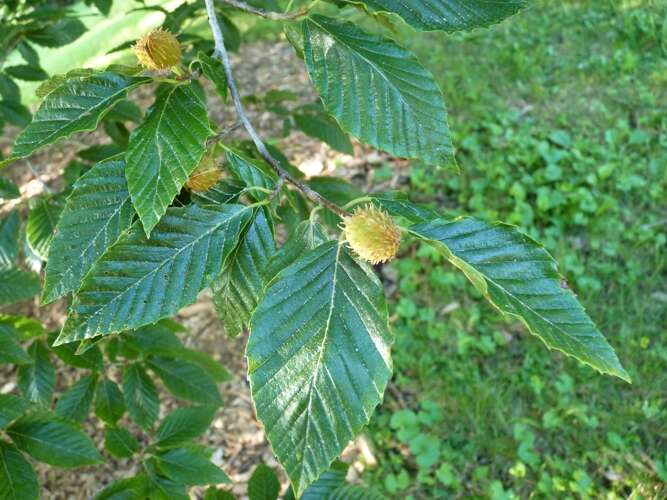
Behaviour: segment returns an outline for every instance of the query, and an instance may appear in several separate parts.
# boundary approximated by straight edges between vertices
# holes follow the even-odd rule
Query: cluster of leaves
[[[663,46],[667,8],[661,1],[636,4],[602,4],[593,0],[554,3],[544,0],[508,24],[457,38],[435,37],[410,44],[438,76],[448,101],[461,174],[449,177],[416,164],[408,175],[411,192],[458,212],[489,220],[506,220],[518,225],[556,255],[578,296],[620,349],[619,355],[633,370],[634,385],[619,386],[540,350],[540,346],[522,341],[515,325],[495,315],[462,277],[442,266],[442,258],[427,245],[412,246],[386,273],[398,286],[389,306],[397,339],[394,350],[396,391],[404,400],[389,397],[367,431],[375,441],[380,467],[363,476],[388,495],[440,498],[459,494],[506,498],[576,496],[630,496],[661,497],[665,495],[665,459],[662,424],[667,416],[662,400],[666,378],[660,367],[667,358],[665,290],[667,271],[664,216],[667,211],[667,121],[664,111],[666,63]],[[392,178],[389,164],[373,172],[377,184]],[[537,205],[546,191],[557,202]],[[440,409],[436,420],[430,418],[434,403]]]
[[[30,111],[21,104],[21,96],[17,80],[30,82],[47,80],[50,76],[41,68],[39,55],[35,47],[58,48],[74,42],[86,31],[86,25],[66,6],[72,2],[60,2],[56,5],[46,0],[7,0],[0,7],[0,133],[6,123],[24,128],[31,120]],[[108,14],[112,0],[94,0],[94,4],[103,14]],[[20,55],[21,62],[16,61],[15,55]]]
[[[25,436],[45,434],[44,426],[60,425],[61,419],[84,420],[93,399],[109,426],[107,448],[111,452],[137,452],[131,433],[114,426],[123,413],[122,399],[135,423],[148,431],[157,417],[158,399],[147,368],[177,397],[207,406],[178,410],[162,422],[142,453],[143,473],[113,484],[99,495],[103,498],[128,490],[132,495],[174,498],[185,495],[184,485],[222,483],[227,478],[209,459],[210,451],[189,442],[209,424],[219,400],[216,384],[223,377],[210,358],[183,348],[166,321],[210,286],[228,334],[250,330],[247,351],[250,384],[257,415],[297,497],[307,497],[345,447],[369,421],[392,375],[391,346],[393,342],[382,285],[376,275],[335,233],[340,220],[334,212],[323,212],[320,225],[302,183],[290,179],[291,185],[247,150],[247,145],[231,143],[208,117],[206,96],[198,79],[208,79],[225,103],[228,83],[221,63],[207,54],[211,42],[184,33],[186,67],[169,74],[148,74],[138,67],[113,66],[103,70],[74,70],[46,81],[38,91],[44,98],[33,119],[18,136],[5,166],[75,133],[93,130],[103,123],[114,144],[94,147],[79,154],[93,166],[74,164],[68,169],[75,181],[62,193],[44,198],[30,212],[25,234],[31,251],[45,265],[41,300],[44,305],[72,293],[68,316],[60,332],[32,342],[19,383],[16,405],[41,404],[44,412],[22,406],[7,423],[12,461],[21,464],[5,479],[12,484],[27,470],[18,449],[55,465],[78,466],[100,459],[68,464],[31,445]],[[444,102],[435,80],[414,55],[391,39],[313,12],[287,30],[322,101],[322,106],[287,110],[297,127],[349,153],[349,135],[396,156],[419,159],[432,168],[453,163],[452,148]],[[372,203],[386,211],[409,237],[429,244],[502,312],[521,321],[549,347],[560,350],[605,373],[629,379],[616,356],[560,276],[554,260],[539,244],[513,227],[465,217],[453,219],[397,196],[377,193],[360,199],[348,199],[352,189],[343,189],[340,203]],[[466,0],[400,3],[374,0],[363,4],[374,20],[393,12],[416,30],[462,31],[495,23],[521,9],[523,0],[492,4]],[[101,366],[94,367],[57,401],[54,418],[48,411],[53,385],[49,349],[79,363],[90,356],[123,362],[123,392]],[[210,158],[225,161],[223,179],[203,193],[184,188],[199,166]],[[2,220],[9,256],[3,272],[26,273],[17,267],[19,219],[15,211]],[[2,304],[23,300],[39,293],[39,279],[31,273],[29,282],[7,277]],[[132,90],[153,85],[155,100],[144,114],[126,99]],[[186,3],[179,15],[167,17],[167,28],[201,13],[201,6]],[[281,247],[276,243],[274,226],[283,223],[290,237]],[[18,349],[19,329],[12,325],[7,345],[10,351]],[[283,169],[298,174],[280,154]],[[126,122],[137,122],[130,132]]]

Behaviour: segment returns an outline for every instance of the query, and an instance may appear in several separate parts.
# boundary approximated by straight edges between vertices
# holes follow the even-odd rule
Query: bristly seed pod
[[[344,218],[344,234],[350,246],[360,258],[373,264],[377,264],[390,261],[395,257],[399,249],[401,236],[399,228],[387,214],[373,205],[356,209],[352,215]]]
[[[206,153],[202,158],[196,169],[192,173],[186,182],[185,187],[191,191],[200,192],[206,191],[215,185],[222,177],[223,172],[216,163],[214,158],[210,154]]]
[[[170,68],[179,64],[181,59],[181,49],[178,41],[174,35],[167,31],[158,28],[138,40],[132,48],[140,64],[148,69],[155,70],[165,70]]]

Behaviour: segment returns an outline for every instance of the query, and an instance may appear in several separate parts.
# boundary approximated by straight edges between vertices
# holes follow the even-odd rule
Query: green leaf
[[[357,263],[337,241],[330,241],[304,255],[273,279],[253,316],[247,350],[251,390],[257,413],[275,453],[288,474],[298,497],[330,464],[367,423],[381,399],[391,375],[390,345],[393,339],[387,323],[387,311],[381,284],[370,269]]]
[[[352,0],[366,6],[373,12],[390,13],[397,14],[415,29],[422,31],[441,30],[451,32],[491,26],[516,13],[528,4],[528,0],[505,0],[499,1],[475,0]]]
[[[353,147],[349,139],[345,133],[335,121],[326,115],[320,114],[307,114],[294,114],[294,120],[296,125],[305,135],[321,140],[336,150],[349,155],[354,153]]]
[[[236,500],[236,496],[230,492],[222,489],[217,489],[211,486],[206,491],[203,500]]]
[[[16,448],[16,447],[4,441],[0,441],[0,498],[3,500],[30,500],[39,498],[39,486],[36,474],[30,464]]]
[[[65,204],[63,196],[57,195],[53,196],[43,196],[36,199],[31,203],[31,207],[28,218],[26,229],[26,235],[28,243],[32,251],[42,260],[47,260],[50,246],[52,240],[56,229],[57,224]]]
[[[156,435],[156,446],[164,448],[181,445],[203,434],[209,427],[217,411],[217,407],[212,405],[210,406],[198,406],[176,409],[161,422]]]
[[[136,438],[125,428],[117,428],[109,427],[105,429],[105,439],[104,443],[105,449],[115,457],[118,458],[130,458],[139,448],[139,444]]]
[[[157,464],[157,459],[153,458],[149,458],[143,462],[144,467],[148,475],[150,486],[150,491],[149,498],[152,500],[191,500],[186,491],[185,485],[180,482],[176,481],[164,476],[158,469]]]
[[[135,103],[129,100],[122,100],[117,103],[114,106],[105,117],[105,121],[124,122],[129,121],[139,123],[142,119],[142,111]]]
[[[198,164],[205,152],[205,141],[212,133],[208,119],[206,105],[191,85],[165,86],[159,88],[155,102],[147,112],[144,122],[132,131],[126,155],[126,177],[133,204],[140,218],[147,235],[149,235]]]
[[[273,189],[275,182],[275,176],[273,172],[269,172],[266,167],[259,162],[245,156],[237,151],[233,150],[229,148],[225,148],[226,166],[235,178],[243,182],[246,186],[253,187],[261,187],[267,189]]]
[[[226,334],[233,336],[240,334],[247,325],[260,297],[263,290],[263,275],[269,259],[275,252],[275,245],[272,228],[264,210],[256,208],[254,217],[248,226],[240,243],[231,255],[225,270],[212,284],[213,298],[216,310],[223,322]]]
[[[124,373],[123,382],[123,390],[127,404],[128,411],[133,420],[141,427],[145,430],[151,427],[157,418],[159,411],[159,400],[157,390],[155,385],[141,365],[135,363],[127,367]]]
[[[24,398],[11,394],[0,394],[0,429],[5,427],[14,420],[20,417],[27,408],[29,403]]]
[[[95,405],[94,410],[96,415],[107,424],[111,425],[115,425],[118,420],[122,417],[126,409],[124,396],[116,383],[108,379],[104,379],[98,384],[95,396]]]
[[[17,340],[28,340],[45,334],[45,330],[40,322],[32,318],[25,316],[19,316],[3,314],[0,314],[0,335],[5,334],[12,336]]]
[[[3,100],[11,102],[19,102],[21,98],[20,95],[20,88],[12,79],[5,75],[0,73],[0,96]]]
[[[308,73],[321,98],[328,113],[337,119],[342,128],[366,143],[400,157],[420,158],[429,164],[442,166],[452,162],[452,147],[443,97],[431,74],[419,64],[415,56],[387,38],[366,33],[350,23],[340,23],[322,16],[312,16],[303,22],[304,52]]]
[[[416,223],[427,222],[441,217],[441,214],[436,210],[416,205],[405,199],[379,198],[375,198],[374,201],[390,214],[397,217],[401,217],[412,223]]]
[[[71,343],[53,347],[53,344],[57,336],[57,332],[53,332],[49,334],[48,340],[51,347],[51,351],[60,359],[65,363],[73,367],[96,371],[101,371],[105,368],[101,350],[96,346],[92,346],[84,352],[80,353],[77,351],[81,343]]]
[[[301,500],[318,500],[322,498],[328,498],[338,489],[346,484],[346,477],[349,465],[341,461],[337,460],[332,465],[330,469],[322,474],[319,479],[310,485],[302,495]]]
[[[16,159],[28,156],[40,148],[51,144],[76,132],[94,130],[105,113],[118,101],[126,97],[128,91],[140,85],[151,82],[151,78],[141,77],[128,77],[109,72],[103,72],[84,77],[71,77],[48,94],[33,117],[33,121],[18,136],[10,157],[0,164],[0,168]]]
[[[280,484],[275,473],[271,468],[261,462],[254,471],[248,482],[248,494],[249,500],[277,500],[280,492]]]
[[[0,198],[8,200],[9,199],[14,199],[20,197],[20,190],[13,180],[0,176]]]
[[[0,287],[0,305],[11,304],[29,299],[38,294],[40,289],[40,283],[39,278],[36,274],[17,268],[4,269],[0,268],[0,283],[2,283],[2,287]]]
[[[182,208],[171,207],[155,229],[150,239],[146,237],[140,224],[136,223],[95,264],[84,279],[70,309],[70,314],[55,345],[132,329],[175,314],[181,308],[195,301],[199,292],[208,285],[221,270],[227,257],[235,246],[241,230],[251,215],[251,209],[240,205],[227,205],[203,208],[193,204]]]
[[[225,473],[218,467],[209,461],[208,457],[199,450],[192,448],[176,448],[157,454],[158,466],[165,475],[177,482],[188,485],[206,485],[232,482]]]
[[[6,335],[2,334],[0,337],[0,364],[13,364],[20,365],[33,363],[33,358],[26,353],[13,339]]]
[[[223,102],[227,99],[227,81],[222,64],[219,60],[209,56],[200,51],[197,56],[198,61],[204,74],[214,85]]]
[[[149,497],[149,484],[147,476],[143,473],[130,478],[124,478],[113,482],[108,486],[102,490],[95,496],[95,500],[144,500]]]
[[[0,101],[0,116],[4,118],[8,122],[21,128],[25,127],[30,123],[32,116],[29,110],[19,102],[9,101]]]
[[[454,265],[463,271],[473,284],[502,312],[522,320],[533,334],[541,338],[548,347],[556,349],[583,362],[600,371],[630,381],[629,375],[625,372],[612,348],[600,333],[577,300],[575,295],[565,286],[554,260],[545,249],[512,226],[501,224],[490,224],[470,218],[463,218],[451,221],[441,219],[408,227],[412,234],[433,244]]]
[[[7,433],[18,447],[37,460],[57,467],[68,468],[99,464],[102,460],[93,443],[75,424],[63,420],[49,418],[45,416],[24,418],[14,423],[7,429]]]
[[[18,386],[25,397],[32,402],[38,402],[47,406],[50,404],[53,394],[56,376],[54,367],[50,359],[47,347],[42,341],[36,341],[28,348],[28,353],[32,359],[32,363],[20,366],[17,374],[18,382]]]
[[[39,30],[28,33],[27,36],[28,40],[38,45],[51,48],[60,47],[71,43],[78,39],[86,30],[85,26],[79,19],[73,18],[63,18]]]
[[[10,268],[14,266],[18,257],[18,243],[20,224],[18,209],[13,209],[7,216],[0,220],[0,268]]]
[[[71,387],[61,395],[57,402],[55,409],[56,413],[61,416],[79,422],[84,421],[88,415],[95,391],[97,381],[97,377],[93,375],[87,375],[82,377]]]
[[[221,404],[221,399],[215,381],[206,371],[196,364],[184,360],[152,355],[147,361],[148,366],[158,375],[168,390],[178,398],[205,404]]]
[[[18,65],[14,66],[8,67],[4,69],[7,74],[17,79],[28,81],[40,81],[45,80],[49,78],[48,74],[44,70],[28,65]]]
[[[328,500],[385,500],[384,496],[369,488],[365,488],[359,485],[348,484],[341,487],[334,491],[328,498]]]
[[[112,0],[92,0],[93,5],[104,15],[107,16],[110,12],[112,4]]]
[[[35,49],[27,42],[23,41],[18,46],[18,50],[25,62],[31,66],[36,67],[40,67],[40,62],[39,55]]]
[[[308,252],[316,248],[327,241],[328,239],[321,226],[309,220],[300,223],[286,243],[272,256],[267,265],[264,277],[264,285],[268,284],[274,277],[284,269],[291,265]]]
[[[42,302],[46,304],[78,288],[82,279],[108,247],[119,239],[121,234],[130,226],[134,212],[130,200],[124,173],[125,162],[118,157],[99,163],[77,180],[64,208],[57,227],[57,232],[51,243],[53,250],[52,255],[46,265],[44,289],[42,295]]]

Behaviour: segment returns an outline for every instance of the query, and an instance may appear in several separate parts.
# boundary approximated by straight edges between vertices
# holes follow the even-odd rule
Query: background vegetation
[[[599,375],[561,355],[547,351],[518,324],[502,319],[459,274],[443,265],[441,257],[426,245],[405,247],[406,256],[384,272],[396,280],[402,298],[390,304],[396,336],[394,385],[367,432],[380,465],[366,470],[364,478],[388,497],[445,498],[450,496],[576,498],[624,497],[665,498],[667,494],[667,153],[667,8],[661,0],[536,0],[532,8],[494,28],[463,35],[430,34],[412,38],[414,50],[439,79],[448,106],[460,173],[413,164],[409,180],[412,199],[485,219],[511,221],[545,244],[633,377],[634,385]],[[88,61],[108,63],[97,56],[160,21],[154,14],[138,13],[126,18],[88,19],[96,28],[43,64],[49,73],[59,73]],[[257,38],[277,36],[264,22],[246,26]],[[377,182],[392,176],[387,164],[372,173]],[[130,2],[115,0],[115,12],[124,12]],[[23,88],[24,99],[30,104],[30,87]]]

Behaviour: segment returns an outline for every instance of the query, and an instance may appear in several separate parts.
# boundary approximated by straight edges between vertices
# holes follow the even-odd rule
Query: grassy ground
[[[402,298],[391,306],[398,338],[395,350],[397,390],[380,411],[370,429],[382,465],[366,477],[392,497],[443,498],[451,496],[567,498],[667,497],[667,205],[667,6],[658,1],[540,1],[521,15],[493,29],[460,36],[427,35],[411,38],[412,47],[441,83],[448,104],[461,175],[414,165],[411,176],[412,197],[450,208],[450,214],[468,213],[486,219],[512,221],[544,243],[560,263],[570,284],[615,348],[634,381],[633,385],[601,375],[543,347],[518,324],[502,319],[466,282],[427,247],[412,246],[395,266]]]

